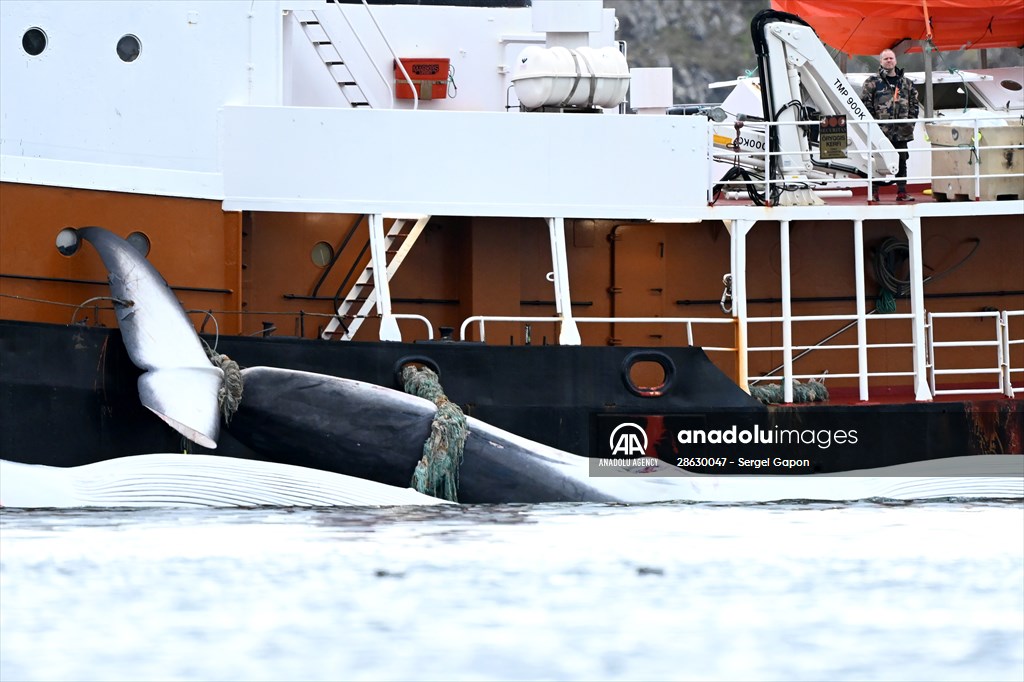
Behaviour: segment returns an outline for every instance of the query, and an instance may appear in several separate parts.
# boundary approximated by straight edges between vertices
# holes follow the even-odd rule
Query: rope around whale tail
[[[454,502],[458,501],[459,468],[463,460],[465,439],[467,435],[466,418],[460,407],[448,400],[440,385],[437,374],[428,368],[406,365],[402,370],[402,380],[406,392],[431,401],[436,405],[437,411],[431,426],[431,431],[423,447],[423,455],[413,474],[411,485],[418,492]]]

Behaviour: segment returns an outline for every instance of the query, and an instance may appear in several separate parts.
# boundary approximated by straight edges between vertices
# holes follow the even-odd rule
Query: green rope
[[[798,381],[793,381],[793,403],[803,403],[821,401],[827,401],[829,396],[828,391],[824,383],[820,381],[811,380],[802,384]],[[766,404],[776,404],[784,402],[784,392],[781,384],[767,384],[765,385],[750,385],[749,388],[751,396]]]
[[[892,290],[882,287],[876,300],[876,312],[883,314],[890,314],[895,313],[897,308],[896,304],[895,295]]]
[[[877,281],[879,285],[879,292],[876,302],[876,312],[883,314],[895,313],[897,309],[896,298],[908,295],[910,288],[909,279],[902,279],[896,273],[909,258],[909,247],[906,241],[890,237],[883,242],[874,254],[873,264]]]
[[[406,392],[432,401],[438,408],[431,426],[431,431],[423,447],[423,455],[413,474],[411,486],[419,492],[457,503],[459,468],[462,462],[465,441],[467,432],[465,415],[457,405],[449,401],[440,385],[437,375],[429,368],[407,365],[402,370],[402,378]]]

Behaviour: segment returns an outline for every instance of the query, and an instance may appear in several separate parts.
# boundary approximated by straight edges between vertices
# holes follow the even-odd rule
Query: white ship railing
[[[757,383],[769,380],[783,381],[784,386],[792,380],[817,380],[827,375],[829,379],[854,378],[866,383],[871,377],[912,377],[915,373],[912,369],[903,371],[869,372],[866,360],[866,351],[873,349],[915,348],[913,342],[891,343],[863,343],[853,344],[836,344],[820,343],[807,345],[789,344],[774,346],[748,346],[747,353],[770,352],[781,352],[788,361],[774,370],[762,375],[750,375],[746,377],[748,382]],[[774,373],[789,366],[809,351],[858,350],[858,371],[853,373],[822,372],[799,374],[789,371],[778,377]],[[795,323],[830,321],[849,321],[855,323],[862,318],[857,314],[832,314],[834,315],[776,316],[764,316],[748,317],[747,322],[753,324],[778,324],[791,327]],[[894,313],[882,315],[865,315],[863,319],[865,324],[870,321],[913,320],[915,316],[909,313]],[[802,351],[801,356],[793,356],[793,351]]]
[[[1024,310],[1016,310],[1014,311],[1003,311],[1001,318],[1002,337],[1003,341],[1002,354],[1003,381],[1006,388],[1005,394],[1010,397],[1014,397],[1014,391],[1011,379],[1015,373],[1024,377],[1024,365],[1015,368],[1011,367],[1011,346],[1024,346],[1024,327],[1022,327],[1018,336],[1014,337],[1010,330],[1010,318],[1019,318],[1020,324],[1024,325]]]
[[[694,346],[693,324],[730,325],[736,324],[732,318],[665,317],[574,317],[573,321],[577,323],[626,324],[654,324],[685,325],[688,346]],[[505,323],[548,323],[561,324],[562,318],[547,316],[506,316],[478,315],[465,319],[460,328],[460,340],[467,341],[467,333],[472,325],[477,325],[479,342],[486,342],[486,322]],[[727,352],[737,352],[737,347],[713,346],[702,345],[701,348],[706,351]]]
[[[907,183],[911,185],[932,184],[938,180],[971,180],[973,188],[972,199],[979,200],[983,194],[983,180],[1018,178],[1016,198],[1024,198],[1024,164],[1020,160],[1024,150],[1023,144],[981,144],[982,136],[979,131],[985,127],[1006,128],[1021,127],[1024,123],[1024,115],[1020,112],[999,115],[990,112],[983,116],[972,115],[886,120],[885,124],[916,123],[968,127],[973,130],[970,138],[955,146],[937,145],[926,137],[924,141],[930,143],[927,147],[910,146],[905,152],[909,153]],[[873,182],[887,182],[893,180],[892,176],[877,175],[873,163],[868,163],[866,177],[834,177],[812,167],[806,179],[795,180],[792,172],[787,172],[788,177],[772,177],[763,171],[769,160],[790,157],[817,156],[809,151],[743,151],[717,145],[713,151],[714,161],[726,165],[736,165],[752,170],[757,179],[753,184],[769,197],[773,186],[790,186],[804,184],[818,192],[837,192],[854,188],[870,188]],[[930,172],[926,175],[909,175],[911,161],[918,155],[926,154],[932,157],[957,151],[970,152],[972,173],[966,174],[950,174]],[[765,150],[770,150],[771,129],[778,126],[795,126],[808,130],[815,128],[820,124],[813,121],[758,122],[747,122],[741,129],[749,139],[759,136]],[[1017,153],[1010,155],[1015,169],[1002,172],[981,172],[981,152],[1007,150]],[[866,132],[867,148],[847,147],[847,156],[870,157],[880,151],[874,141],[882,139],[869,125]],[[724,188],[731,199],[733,193],[752,184],[749,180],[716,181],[713,177],[711,184]],[[866,126],[867,122],[848,120],[847,126]],[[714,137],[722,137],[723,123]],[[824,159],[830,161],[842,163],[841,159]],[[709,195],[709,202],[716,198]]]
[[[1010,346],[1024,345],[1024,333],[1015,339],[1009,332],[1009,318],[1024,316],[1024,310],[1005,311],[930,312],[926,315],[927,344],[926,349],[928,377],[931,396],[951,395],[1001,394],[1013,398],[1014,392],[1011,376],[1024,373],[1024,367],[1012,368]],[[778,352],[791,354],[795,351],[847,351],[856,350],[858,354],[857,371],[849,373],[826,372],[802,373],[789,372],[779,376],[773,376],[775,370],[765,375],[750,375],[746,377],[749,382],[756,383],[768,380],[789,381],[806,380],[858,378],[864,387],[871,378],[890,377],[915,377],[914,367],[898,371],[868,371],[867,351],[875,349],[914,348],[914,342],[898,343],[875,343],[751,346],[747,348],[747,353]],[[952,318],[992,318],[994,333],[990,338],[935,341],[935,327],[938,320]],[[994,363],[988,366],[938,368],[935,349],[944,348],[995,348]],[[753,324],[777,324],[782,325],[826,321],[858,321],[859,315],[851,315],[761,316],[747,318],[747,322]],[[938,383],[941,376],[977,377],[981,375],[995,375],[995,386],[961,385],[945,389]],[[864,316],[864,321],[914,320],[915,315],[907,313]],[[868,399],[866,393],[861,400]]]
[[[932,395],[971,394],[997,393],[1007,394],[1006,371],[1009,360],[1008,352],[1004,355],[1005,344],[1009,341],[1005,338],[1005,318],[1007,311],[975,311],[973,312],[948,312],[928,314],[928,328],[930,383]],[[993,318],[995,333],[993,338],[985,339],[950,341],[934,341],[935,325],[938,320],[954,318]],[[995,348],[995,366],[967,368],[963,367],[939,369],[936,349],[945,347]],[[939,376],[987,375],[996,375],[997,386],[990,388],[941,388],[936,384]]]
[[[934,312],[926,313],[927,325],[926,358],[931,397],[949,395],[999,394],[1014,397],[1011,375],[1024,373],[1024,367],[1013,368],[1010,364],[1010,346],[1024,345],[1024,335],[1013,339],[1009,332],[1009,318],[1024,317],[1024,310],[1016,311]],[[796,344],[746,347],[746,353],[781,352],[790,356],[790,364],[801,356],[792,357],[794,352],[829,351],[858,351],[857,372],[834,372],[796,373],[791,371],[775,377],[774,372],[744,377],[752,384],[767,381],[780,381],[785,385],[799,380],[844,379],[858,379],[864,387],[873,378],[914,377],[916,373],[912,366],[904,370],[888,371],[870,371],[866,360],[868,351],[880,349],[916,348],[914,342],[874,343],[859,342],[838,344]],[[734,319],[686,317],[573,317],[577,323],[626,324],[664,324],[685,326],[687,346],[695,346],[693,325],[733,325]],[[993,318],[995,324],[993,338],[935,341],[935,323],[943,318]],[[968,347],[996,348],[995,362],[992,366],[939,368],[936,363],[936,348]],[[466,341],[471,327],[476,326],[479,342],[486,342],[486,323],[561,323],[561,318],[549,316],[508,316],[480,315],[464,319],[460,329],[460,340]],[[788,325],[830,321],[855,323],[863,318],[856,314],[833,314],[829,315],[752,316],[745,319],[748,324]],[[975,386],[942,388],[938,381],[940,376],[996,375],[995,387]],[[864,315],[864,322],[912,321],[916,316],[911,313],[893,313],[881,315]],[[700,346],[707,352],[738,352],[738,346]]]

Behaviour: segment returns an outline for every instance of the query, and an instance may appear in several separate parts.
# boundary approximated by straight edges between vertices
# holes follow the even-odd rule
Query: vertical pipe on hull
[[[383,230],[383,214],[370,214],[368,220],[373,268],[374,290],[376,294],[378,310],[381,316],[379,338],[383,341],[401,341],[401,335],[396,319],[392,313],[387,269],[385,236]]]
[[[559,338],[559,345],[581,345],[581,338],[576,324],[572,316],[570,291],[569,287],[564,218],[557,217],[548,219],[552,257],[554,290],[555,295],[556,311],[561,319]]]
[[[915,401],[930,401],[932,397],[928,382],[925,350],[926,338],[925,313],[923,290],[923,268],[920,218],[900,219],[908,239],[910,296],[912,320],[913,366]]]

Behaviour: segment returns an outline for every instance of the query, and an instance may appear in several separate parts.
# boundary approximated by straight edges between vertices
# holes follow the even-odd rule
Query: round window
[[[36,56],[42,53],[45,49],[47,45],[47,36],[41,29],[34,27],[27,30],[24,34],[22,40],[22,46],[26,53],[32,56]]]
[[[127,34],[120,38],[117,44],[116,49],[119,58],[126,63],[134,62],[139,56],[141,51],[141,45],[139,40],[135,35]]]
[[[80,239],[75,229],[71,227],[66,227],[59,232],[55,241],[57,249],[61,255],[69,257],[75,254],[79,248],[80,244]]]
[[[332,261],[334,257],[334,252],[332,246],[326,242],[321,241],[313,245],[311,252],[311,260],[316,266],[322,268],[328,266]]]
[[[126,241],[131,245],[144,257],[148,256],[151,248],[151,243],[148,237],[143,232],[132,232],[126,237]]]

